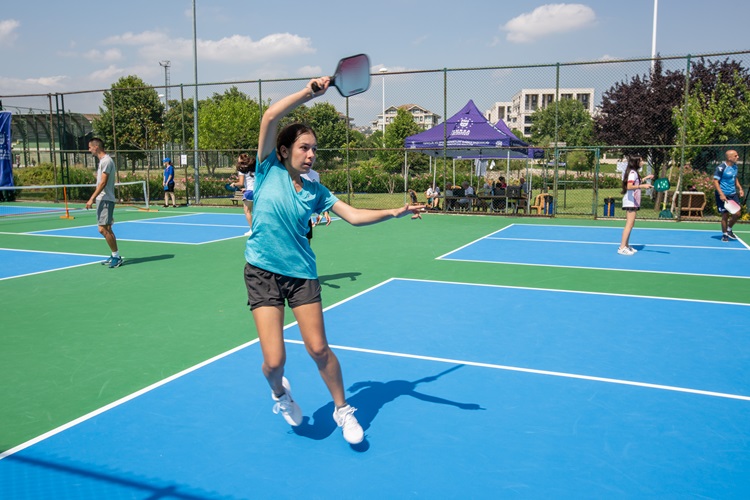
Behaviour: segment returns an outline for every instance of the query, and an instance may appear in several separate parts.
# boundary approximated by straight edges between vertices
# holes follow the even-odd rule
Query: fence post
[[[678,173],[678,181],[677,186],[682,186],[683,168],[685,157],[687,118],[687,114],[689,102],[690,82],[690,77],[691,57],[689,53],[687,57],[685,80],[684,100],[682,121],[681,140],[681,155]],[[677,221],[681,221],[681,192],[677,191]]]

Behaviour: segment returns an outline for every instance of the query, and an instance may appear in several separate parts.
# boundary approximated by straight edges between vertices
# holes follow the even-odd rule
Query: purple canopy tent
[[[453,158],[491,158],[506,157],[505,151],[501,149],[510,146],[510,137],[493,126],[479,111],[471,99],[460,111],[451,117],[443,124],[439,124],[423,132],[405,138],[405,149],[418,149],[423,153],[433,156],[442,156],[445,146],[447,156]],[[444,139],[447,132],[447,143]]]
[[[436,157],[442,157],[444,153],[448,157],[456,159],[482,159],[503,158],[507,160],[509,165],[510,159],[529,159],[536,150],[517,138],[503,122],[504,131],[491,124],[478,109],[472,99],[458,112],[442,123],[423,132],[405,138],[405,148],[418,150],[423,153]],[[447,141],[443,140],[447,134]]]

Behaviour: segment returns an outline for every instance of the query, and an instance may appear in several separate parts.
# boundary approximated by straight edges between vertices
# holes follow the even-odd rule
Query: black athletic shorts
[[[308,304],[321,302],[321,287],[318,279],[293,278],[264,270],[247,263],[244,269],[244,274],[248,297],[248,304],[251,310],[264,306],[284,306],[285,300],[291,308]]]

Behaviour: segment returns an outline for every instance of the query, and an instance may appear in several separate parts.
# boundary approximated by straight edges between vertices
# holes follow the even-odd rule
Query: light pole
[[[382,136],[383,148],[385,148],[385,126],[386,122],[385,109],[385,79],[384,74],[387,73],[388,69],[383,67],[378,71],[383,75],[382,78]]]
[[[654,65],[655,67],[656,46],[657,24],[658,4],[658,0],[654,0],[653,24],[652,33],[652,40],[651,57],[652,57],[651,64],[651,72],[653,77]]]
[[[171,63],[169,60],[159,61],[160,66],[164,67],[165,77],[165,111],[168,112],[169,110],[169,84],[170,86],[169,70]]]
[[[194,176],[195,200],[196,206],[200,201],[199,174],[199,148],[198,131],[198,69],[197,46],[197,31],[196,8],[196,0],[192,0],[192,7],[193,33],[193,50],[194,78],[195,84],[194,88],[193,111],[193,125],[194,143],[193,147],[194,165]]]

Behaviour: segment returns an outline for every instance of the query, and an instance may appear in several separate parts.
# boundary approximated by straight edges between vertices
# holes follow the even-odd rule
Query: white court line
[[[484,238],[486,239],[516,241],[523,241],[553,243],[585,244],[598,245],[619,245],[619,242],[606,242],[592,241],[570,240],[549,239],[531,238],[517,238],[495,237],[491,235]],[[743,251],[747,249],[743,248],[737,248],[710,246],[675,245],[648,243],[644,243],[638,242],[635,246],[654,247],[677,248],[719,250],[724,251],[728,250],[733,251]]]
[[[740,395],[658,384],[578,374],[535,369],[471,361],[418,355],[370,349],[336,345],[331,344],[331,348],[365,353],[431,361],[453,364],[457,364],[502,370],[558,377],[592,381],[670,391],[747,401],[750,401],[750,396]],[[290,343],[304,345],[304,341],[286,339],[285,343]]]
[[[73,255],[89,257],[98,257],[106,258],[96,254],[91,254],[68,252],[49,251],[39,250],[16,249],[10,248],[1,248],[0,246],[0,250],[7,251],[21,252],[28,253],[40,253],[62,255]],[[15,232],[11,234],[16,234]]]
[[[97,416],[125,403],[167,384],[212,363],[237,352],[260,341],[255,339],[195,365],[133,393],[71,421],[1,453],[0,460],[14,454],[57,434]],[[330,306],[324,309],[324,311],[345,303],[366,293],[394,280],[391,278]],[[284,325],[284,330],[296,325],[297,321]]]
[[[161,380],[142,389],[102,407],[27,441],[4,452],[0,453],[0,460],[5,458],[55,435],[101,414],[136,398],[212,363],[258,342],[258,339],[255,339],[186,369],[171,376]]]
[[[443,255],[436,257],[435,260],[452,260],[450,259],[446,259],[445,257],[461,250],[477,242],[489,237],[490,236],[483,236],[472,241]],[[498,233],[515,225],[516,224],[511,224],[503,228],[490,234],[493,235]]]
[[[0,250],[7,251],[29,253],[37,253],[61,255],[71,255],[89,257],[100,259],[95,261],[61,267],[57,267],[50,269],[5,277],[0,277],[0,281],[8,280],[17,278],[44,274],[61,270],[76,268],[98,263],[107,258],[104,256],[92,254],[46,251],[0,248]]]
[[[117,240],[120,241],[148,243],[167,244],[190,245],[200,245],[217,241],[223,241],[223,239],[204,242],[186,242],[170,241],[152,240],[132,239],[117,236]],[[102,236],[92,236],[70,235],[51,234],[31,233],[7,233],[12,234],[37,237],[67,238],[74,239],[102,240]],[[226,239],[238,238],[239,236]],[[81,227],[88,227],[86,226],[78,226]]]
[[[740,395],[658,384],[584,375],[495,364],[425,356],[387,351],[336,345],[331,345],[332,348],[368,353],[457,364],[464,364],[474,366],[520,372],[609,383],[621,385],[625,385],[725,398],[750,401],[750,396]],[[402,278],[392,278],[383,282],[325,309],[327,311],[388,283],[394,281],[404,281],[424,283],[434,283],[465,286],[474,286],[494,288],[525,290],[571,294],[633,298],[651,301],[656,300],[729,305],[750,307],[750,304],[696,299],[683,299],[667,297],[646,296],[600,292],[578,291],[499,285],[495,285],[429,280]],[[285,342],[304,345],[303,341],[285,339]],[[296,325],[295,322],[287,326]]]
[[[258,338],[248,342],[195,365],[91,412],[5,451],[0,454],[0,460],[12,455],[44,440],[147,393],[167,384],[214,362],[259,342]],[[499,285],[495,285],[400,278],[390,278],[365,290],[325,308],[324,312],[333,309],[393,281],[408,281],[491,287],[515,289],[522,289],[592,295],[618,296],[651,299],[709,303],[749,306],[748,304],[692,299],[680,299],[665,297],[653,297],[634,295],[549,289]],[[696,391],[689,389],[683,389],[684,392],[694,391],[696,394],[713,395],[735,399],[746,399],[750,401],[750,397],[704,391]],[[414,355],[390,353],[386,351],[362,350],[364,352],[370,352],[403,357],[412,357],[420,359],[432,359]],[[506,367],[518,371],[547,374],[555,374],[558,372],[547,372],[516,367]],[[444,358],[431,358],[436,360],[454,363],[473,364],[477,366],[483,366],[482,364],[469,362],[448,360]],[[670,388],[670,386],[649,385],[633,381],[631,385],[641,385],[645,387],[662,388]],[[571,378],[588,376],[562,373],[558,376],[565,376]],[[611,381],[618,382],[617,379],[595,378],[590,380]],[[284,330],[296,325],[297,321],[284,325]],[[487,365],[491,368],[506,369],[503,365]],[[330,346],[341,349],[356,349],[340,346]],[[285,340],[285,342],[302,343],[299,341]],[[678,390],[682,388],[675,388],[671,390]]]
[[[612,226],[596,226],[574,225],[535,224],[518,223],[513,225],[532,227],[576,228],[603,230],[622,230],[622,227]],[[647,231],[689,232],[718,233],[721,231],[714,229],[694,229],[672,228],[660,228],[638,227],[633,229],[634,232]],[[738,241],[750,251],[750,245],[740,238]],[[684,248],[710,248],[723,249],[719,247],[707,247],[687,246]],[[744,233],[749,231],[735,231]],[[540,240],[543,241],[554,241],[552,240]],[[652,245],[656,247],[660,245]]]
[[[695,299],[655,296],[616,293],[558,289],[507,285],[487,284],[467,282],[463,282],[409,278],[391,278],[378,285],[379,286],[392,281],[403,281],[425,283],[432,283],[493,288],[498,288],[516,290],[528,290],[546,292],[615,297],[623,297],[640,299],[684,302],[727,305],[750,307],[750,303],[722,301],[703,299]],[[367,290],[368,291],[378,287],[376,286]],[[345,301],[335,304],[337,306]]]
[[[247,228],[247,224],[241,225],[215,224],[196,223],[174,222],[166,222],[158,221],[158,219],[151,219],[149,220],[144,220],[126,221],[138,224],[172,225],[179,226],[203,227],[236,228]],[[122,222],[119,224],[123,224]]]
[[[517,223],[518,226],[535,227],[574,228],[579,228],[603,230],[606,229],[622,230],[624,226],[597,226],[577,225],[555,224],[539,224]],[[640,226],[633,229],[639,231],[658,231],[681,232],[679,231],[695,232],[716,233],[721,231],[716,230],[706,229],[673,228],[663,228],[641,227]],[[655,222],[653,221],[643,221],[646,222]]]
[[[737,276],[716,274],[698,273],[689,273],[673,271],[644,270],[640,269],[631,269],[608,267],[577,266],[569,265],[546,264],[528,263],[524,263],[513,261],[496,261],[473,259],[458,259],[445,257],[447,258],[439,258],[446,261],[467,262],[494,264],[499,264],[525,266],[545,267],[549,267],[567,269],[584,269],[593,270],[616,271],[647,273],[675,275],[694,276],[714,277],[734,279],[750,279],[750,276]]]

